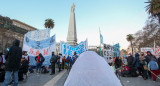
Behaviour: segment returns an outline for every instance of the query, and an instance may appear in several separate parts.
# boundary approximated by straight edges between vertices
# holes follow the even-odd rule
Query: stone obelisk
[[[70,19],[68,31],[67,40],[68,43],[73,46],[77,45],[77,36],[76,29],[76,25],[75,12],[74,13],[75,9],[75,5],[73,3],[71,9]]]

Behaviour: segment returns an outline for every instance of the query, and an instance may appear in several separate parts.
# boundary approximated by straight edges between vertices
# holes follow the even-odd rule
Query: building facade
[[[12,45],[13,40],[17,39],[20,40],[20,47],[21,47],[23,46],[24,34],[28,32],[29,31],[35,30],[37,29],[33,27],[20,21],[13,19],[11,19],[7,17],[0,16],[0,52],[1,52],[5,53],[8,47],[9,49],[10,45],[11,47]]]

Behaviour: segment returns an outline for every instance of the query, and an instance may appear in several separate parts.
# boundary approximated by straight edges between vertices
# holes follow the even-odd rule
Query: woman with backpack
[[[70,70],[71,66],[71,58],[72,57],[68,56],[65,61],[67,64],[67,70]]]
[[[41,72],[41,68],[44,61],[45,60],[41,53],[39,55],[35,57],[36,65],[36,72],[39,73]],[[39,71],[38,72],[38,70],[39,70]]]

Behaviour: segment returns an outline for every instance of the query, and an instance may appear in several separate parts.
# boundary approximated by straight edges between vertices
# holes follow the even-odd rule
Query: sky
[[[2,0],[0,3],[0,15],[9,17],[12,19],[16,19],[27,24],[32,26],[38,29],[45,29],[44,25],[45,19],[50,18],[54,20],[55,24],[55,26],[51,32],[51,36],[52,35],[56,34],[56,41],[58,42],[62,41],[66,41],[67,37],[69,22],[70,17],[71,7],[74,2],[75,6],[75,11],[76,23],[77,33],[78,43],[87,39],[88,39],[88,42],[89,46],[97,46],[100,44],[100,40],[99,29],[100,28],[101,33],[103,36],[103,40],[105,44],[109,44],[112,45],[117,43],[121,43],[120,44],[121,49],[125,49],[129,46],[129,42],[126,39],[126,35],[129,34],[133,34],[142,29],[143,28],[148,17],[148,13],[147,13],[145,8],[147,5],[146,0],[94,0]]]

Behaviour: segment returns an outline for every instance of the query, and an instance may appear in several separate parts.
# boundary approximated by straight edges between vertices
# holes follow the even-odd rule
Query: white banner
[[[30,31],[25,34],[25,38],[26,36],[32,40],[37,41],[39,41],[47,39],[50,37],[50,29],[43,29],[45,30],[40,30]]]

